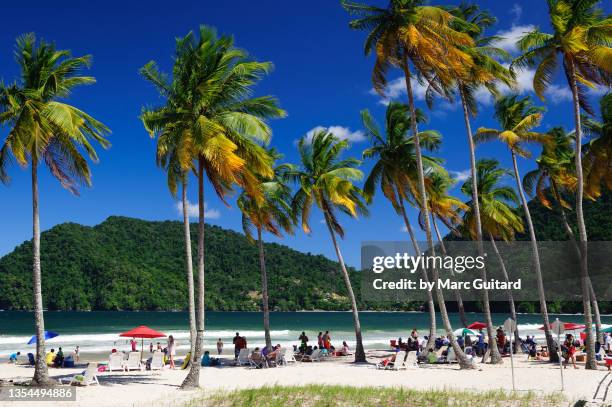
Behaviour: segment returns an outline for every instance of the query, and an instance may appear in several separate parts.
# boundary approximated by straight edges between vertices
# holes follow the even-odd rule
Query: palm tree
[[[43,301],[41,289],[40,240],[38,166],[46,164],[53,176],[70,192],[78,196],[78,185],[91,185],[91,173],[83,151],[95,163],[98,159],[92,140],[104,148],[111,146],[104,136],[110,132],[107,127],[83,111],[63,101],[76,86],[94,84],[95,78],[87,76],[80,76],[80,71],[91,64],[91,56],[72,57],[69,51],[56,49],[54,45],[41,40],[37,43],[35,35],[31,33],[18,37],[16,49],[16,59],[21,69],[21,77],[18,82],[7,86],[0,83],[0,123],[10,127],[9,133],[0,150],[0,180],[9,181],[6,171],[11,155],[22,168],[31,163],[32,204],[33,214],[33,301],[36,337],[36,360],[32,385],[51,385],[45,361],[45,351]]]
[[[423,0],[390,0],[386,9],[343,0],[342,5],[349,12],[359,17],[350,22],[349,26],[354,29],[369,30],[364,47],[366,55],[376,50],[376,59],[372,76],[374,87],[379,93],[384,94],[387,72],[392,67],[399,67],[404,74],[411,120],[411,134],[414,139],[418,178],[419,204],[424,213],[426,237],[430,254],[434,256],[435,250],[427,206],[424,168],[417,126],[415,102],[411,82],[413,75],[411,68],[430,84],[432,92],[444,94],[444,85],[448,86],[460,72],[472,65],[471,57],[458,46],[469,46],[474,43],[469,36],[450,27],[450,23],[457,18],[441,8],[423,5]],[[472,367],[464,356],[454,337],[441,289],[436,289],[437,300],[445,329],[463,367]],[[432,272],[434,281],[438,279],[438,271],[433,267]]]
[[[286,113],[278,107],[275,99],[269,96],[251,97],[253,86],[273,68],[271,63],[254,61],[248,58],[248,54],[234,46],[233,38],[227,36],[217,37],[216,30],[201,25],[198,39],[192,32],[177,40],[172,82],[177,82],[176,108],[169,109],[165,106],[151,111],[146,119],[154,127],[174,126],[185,138],[183,159],[194,163],[198,180],[198,292],[196,304],[196,343],[191,368],[180,388],[187,389],[199,386],[199,360],[202,354],[202,342],[204,330],[205,266],[204,259],[204,177],[208,179],[219,198],[225,202],[224,197],[237,184],[256,199],[263,200],[260,178],[273,176],[272,160],[260,143],[270,141],[271,131],[265,120],[269,118],[283,117]],[[152,81],[167,75],[160,73],[153,61],[145,68]]]
[[[472,133],[470,118],[477,115],[478,109],[475,94],[479,89],[485,89],[496,97],[500,96],[497,87],[499,83],[509,86],[514,86],[515,82],[509,70],[499,63],[495,58],[500,58],[506,60],[510,58],[506,51],[493,45],[500,37],[492,36],[485,36],[485,30],[496,23],[496,18],[481,9],[475,4],[462,3],[458,7],[450,8],[449,11],[458,18],[454,25],[457,30],[464,33],[472,38],[474,44],[470,46],[461,46],[462,50],[472,57],[473,64],[463,72],[459,72],[455,84],[462,106],[470,157],[470,171],[473,195],[471,200],[475,217],[475,238],[479,255],[484,256],[481,214],[479,204],[476,180],[476,163],[475,148]],[[483,304],[489,342],[493,344],[497,341],[494,332],[487,290],[482,290]],[[502,363],[501,355],[498,351],[497,346],[491,346],[491,363]],[[481,277],[486,280],[486,269],[482,268]],[[468,24],[458,22],[466,21]]]
[[[191,156],[191,141],[180,122],[174,122],[166,116],[160,121],[160,110],[144,108],[140,118],[151,137],[158,136],[156,158],[158,165],[166,171],[168,187],[173,197],[176,197],[179,182],[182,188],[181,200],[185,247],[185,269],[187,276],[189,322],[190,340],[190,357],[194,357],[196,338],[196,323],[195,300],[191,238],[188,208],[187,189],[189,172],[193,170],[193,164]],[[156,87],[162,96],[166,98],[166,104],[163,108],[166,115],[179,116],[181,91],[178,81],[170,82],[164,75],[160,75],[152,62],[141,68],[141,75]]]
[[[377,160],[364,184],[364,194],[367,202],[371,203],[379,183],[383,194],[391,203],[396,212],[402,217],[415,253],[422,253],[406,211],[405,204],[406,200],[411,204],[417,203],[417,174],[414,144],[414,139],[407,135],[410,127],[410,118],[408,114],[408,106],[397,102],[392,102],[387,106],[385,120],[385,130],[384,134],[368,110],[363,110],[361,114],[362,122],[371,141],[371,146],[363,152],[363,159],[373,158]],[[428,308],[430,319],[428,342],[426,349],[433,347],[436,334],[436,316],[432,293],[428,290]],[[432,151],[438,150],[442,138],[436,131],[430,131],[420,132],[420,139],[422,147]],[[427,167],[439,167],[438,159],[424,155],[423,159]],[[425,117],[421,110],[417,110],[417,120],[421,123],[425,122]],[[429,281],[426,271],[423,267],[421,271],[423,281]]]
[[[515,190],[508,186],[499,185],[504,176],[513,175],[510,171],[500,168],[498,160],[482,159],[477,162],[477,184],[479,192],[478,198],[482,209],[482,229],[488,236],[499,263],[505,281],[509,281],[504,261],[497,247],[496,238],[506,241],[513,240],[516,232],[524,232],[522,218],[517,214],[513,205],[520,202]],[[468,207],[472,209],[465,211],[463,217],[463,225],[464,235],[474,238],[476,234],[476,217],[473,210],[474,206],[468,201]],[[519,338],[517,314],[512,291],[508,289],[508,296],[511,318],[516,322],[514,334],[515,338]],[[473,181],[469,178],[461,187],[461,192],[472,198]]]
[[[461,224],[461,218],[458,213],[459,210],[467,210],[466,205],[459,199],[448,194],[448,190],[453,186],[454,182],[446,171],[442,169],[436,169],[428,175],[427,182],[428,202],[431,215],[432,224],[443,256],[447,256],[447,250],[436,221],[437,218],[452,231],[455,231],[457,225]],[[468,323],[465,313],[465,309],[460,291],[455,289],[455,298],[457,302],[460,319],[464,327],[467,327]],[[419,217],[419,223],[423,229],[424,222],[422,211]],[[450,273],[454,276],[452,269]]]
[[[261,188],[263,192],[263,200],[258,200],[243,191],[236,203],[242,212],[242,221],[243,229],[248,240],[254,243],[253,228],[256,228],[256,237],[259,253],[259,258],[262,286],[262,299],[263,321],[265,335],[266,347],[271,350],[272,343],[270,333],[268,282],[265,259],[265,254],[262,236],[262,232],[266,231],[280,237],[283,231],[293,233],[293,217],[291,205],[291,190],[286,184],[286,173],[294,170],[293,166],[286,164],[275,167],[275,174],[273,180],[262,180]],[[275,152],[271,150],[270,155],[277,160],[280,156]]]
[[[575,174],[573,145],[574,139],[573,134],[566,134],[563,128],[557,127],[547,132],[547,141],[544,145],[540,157],[536,159],[537,168],[525,174],[523,184],[528,195],[537,197],[540,203],[548,209],[553,209],[553,204],[548,196],[547,187],[555,202],[565,230],[578,256],[580,256],[580,248],[576,239],[574,229],[570,226],[566,210],[573,208],[564,198],[565,195],[569,194],[575,190],[577,179]],[[596,335],[599,341],[603,344],[603,336],[601,330],[601,318],[595,293],[589,277],[589,290],[595,319]],[[600,182],[596,177],[586,177],[588,179]],[[590,190],[588,182],[584,191]],[[587,123],[595,123],[590,121],[583,121],[583,125]]]
[[[598,84],[610,85],[612,77],[612,18],[603,15],[602,11],[597,8],[598,0],[548,0],[550,21],[553,29],[552,34],[542,32],[537,29],[525,35],[518,41],[518,45],[523,54],[513,61],[512,67],[520,69],[529,66],[536,66],[533,82],[534,92],[544,100],[544,92],[551,84],[560,59],[562,60],[565,76],[572,93],[576,140],[575,145],[575,163],[577,179],[576,196],[576,208],[577,224],[581,253],[580,261],[583,308],[586,326],[590,327],[592,323],[588,286],[587,235],[583,211],[584,179],[582,160],[582,129],[580,113],[581,107],[592,114],[592,110],[587,101],[584,86],[593,87]],[[586,333],[586,341],[587,359],[585,365],[586,369],[597,369],[594,351],[594,340],[590,328]]]
[[[584,116],[581,120],[583,132],[589,136],[590,140],[584,147],[584,157],[583,170],[585,178],[585,195],[595,198],[601,196],[601,187],[602,185],[608,189],[612,189],[612,93],[607,93],[600,99],[600,108],[601,122]]]
[[[537,280],[541,314],[543,318],[545,335],[549,349],[554,349],[554,341],[551,333],[537,242],[530,212],[523,188],[517,162],[517,155],[524,157],[529,157],[530,153],[522,147],[525,142],[543,142],[546,138],[541,134],[531,130],[540,124],[542,117],[542,108],[535,107],[528,97],[520,98],[515,95],[500,98],[495,105],[495,116],[500,123],[502,129],[479,128],[475,136],[475,142],[481,142],[496,139],[505,144],[510,151],[513,164],[515,180],[523,208],[525,218],[527,222],[531,245],[533,265]],[[550,352],[550,361],[558,360],[557,352]]]
[[[341,269],[347,292],[351,305],[356,341],[355,362],[367,362],[362,341],[362,336],[356,300],[345,264],[335,235],[344,238],[344,231],[337,216],[338,211],[343,212],[352,217],[356,217],[360,214],[367,215],[367,209],[362,198],[362,191],[352,183],[361,179],[363,175],[361,171],[356,168],[360,163],[356,158],[340,159],[341,152],[348,148],[348,142],[344,140],[340,141],[332,134],[323,130],[315,133],[309,143],[306,138],[302,138],[298,145],[301,161],[301,168],[293,172],[292,176],[299,182],[299,189],[294,196],[292,204],[294,213],[301,218],[302,228],[306,233],[310,233],[309,219],[313,203],[322,211]]]

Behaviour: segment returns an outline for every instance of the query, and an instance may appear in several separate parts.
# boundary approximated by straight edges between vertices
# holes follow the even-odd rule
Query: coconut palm
[[[190,340],[190,358],[195,354],[196,332],[196,323],[195,300],[191,238],[188,208],[187,190],[189,173],[193,168],[190,140],[187,132],[183,131],[185,123],[173,122],[169,117],[170,115],[179,116],[181,92],[179,81],[171,82],[155,68],[154,64],[150,63],[141,69],[141,73],[145,79],[152,83],[166,100],[166,104],[163,108],[163,112],[167,117],[159,121],[161,110],[144,108],[141,117],[144,125],[151,137],[157,136],[157,145],[156,158],[157,164],[167,173],[167,184],[172,196],[176,197],[179,183],[182,189],[181,202],[185,246],[185,269],[187,276],[189,322]]]
[[[341,159],[340,155],[348,146],[348,142],[344,140],[339,140],[332,134],[323,129],[315,133],[310,141],[305,137],[300,140],[298,147],[301,159],[301,168],[293,172],[292,176],[299,182],[299,188],[293,199],[292,206],[295,214],[301,218],[301,226],[306,233],[310,233],[309,221],[313,203],[322,211],[341,269],[342,274],[351,306],[356,339],[355,362],[366,362],[361,330],[356,300],[345,264],[335,235],[344,238],[344,231],[337,216],[338,210],[352,217],[356,217],[360,214],[367,215],[367,209],[363,200],[362,191],[352,183],[361,179],[363,174],[357,167],[361,162],[354,158]]]
[[[484,233],[488,236],[499,263],[505,281],[509,281],[504,261],[498,249],[496,240],[502,240],[506,241],[513,240],[516,232],[520,233],[524,231],[522,219],[516,212],[514,205],[518,205],[520,202],[515,190],[508,186],[500,185],[501,180],[507,176],[512,176],[512,172],[499,167],[499,161],[490,159],[482,159],[477,161],[477,184],[479,192],[478,198],[480,202],[482,227]],[[464,212],[462,229],[464,236],[476,237],[476,217],[471,202],[466,203],[470,209]],[[508,298],[511,318],[516,322],[514,334],[514,338],[519,338],[517,314],[512,291],[508,289]],[[472,198],[473,181],[469,179],[461,186],[461,192]]]
[[[205,270],[204,255],[204,177],[210,182],[218,197],[225,202],[224,197],[237,184],[256,199],[263,200],[260,177],[273,177],[272,160],[260,143],[269,141],[272,133],[265,119],[285,116],[285,112],[278,107],[275,99],[269,96],[252,97],[252,87],[273,68],[271,63],[251,60],[246,52],[235,47],[232,37],[225,36],[217,37],[216,31],[209,27],[201,26],[197,37],[191,32],[184,37],[177,39],[172,82],[177,84],[176,108],[168,109],[167,105],[150,111],[145,119],[153,129],[171,125],[185,137],[182,155],[184,163],[192,161],[198,177],[198,289],[196,305],[196,343],[190,370],[182,384],[182,389],[198,387],[200,367],[197,362],[201,358],[204,327]],[[167,76],[159,71],[155,63],[151,62],[145,68],[144,76],[153,81],[157,78]]]
[[[445,93],[444,88],[453,81],[456,76],[472,64],[471,57],[457,46],[469,46],[474,43],[469,36],[450,27],[450,23],[457,18],[442,8],[422,5],[423,0],[390,0],[386,8],[377,7],[343,0],[342,5],[350,13],[358,17],[349,23],[350,28],[368,31],[364,47],[366,55],[376,50],[376,59],[372,76],[374,87],[380,94],[384,94],[387,74],[391,67],[400,68],[404,75],[411,119],[411,134],[414,139],[418,178],[419,204],[425,215],[425,232],[430,254],[435,254],[435,250],[427,206],[424,168],[417,126],[415,101],[411,82],[415,72],[430,84],[432,92]],[[464,359],[466,363],[460,363],[464,368],[469,366],[454,338],[445,305],[442,290],[436,289],[436,295],[445,329],[460,360]],[[435,281],[438,277],[438,273],[435,268],[431,271]]]
[[[364,183],[364,194],[367,201],[371,203],[379,183],[383,194],[390,202],[395,210],[403,219],[415,253],[422,253],[406,212],[405,203],[416,204],[418,194],[416,161],[414,149],[414,139],[408,135],[410,124],[407,105],[392,101],[386,108],[384,134],[380,127],[367,109],[361,112],[362,122],[372,145],[363,152],[363,159],[377,159]],[[437,150],[441,142],[441,136],[435,131],[430,130],[420,132],[420,139],[422,147],[431,151]],[[436,333],[436,316],[432,293],[428,290],[428,308],[430,319],[428,342],[426,349],[432,348]],[[423,161],[427,167],[439,167],[439,159],[423,155]],[[417,110],[417,121],[422,124],[426,119],[422,111]],[[424,281],[429,281],[425,268],[420,270]]]
[[[104,136],[110,132],[106,126],[83,111],[64,101],[77,86],[94,84],[95,78],[80,75],[80,71],[91,64],[91,56],[72,57],[69,51],[56,49],[54,45],[41,40],[37,43],[35,35],[31,33],[18,37],[15,55],[21,70],[21,79],[12,85],[0,84],[0,123],[10,127],[8,135],[0,149],[0,179],[8,182],[7,167],[12,157],[22,168],[31,165],[33,224],[33,302],[36,338],[36,359],[32,384],[38,385],[51,385],[45,361],[45,351],[43,301],[41,287],[40,238],[38,170],[41,165],[46,165],[53,176],[70,192],[77,195],[79,185],[91,185],[91,173],[84,153],[94,162],[98,160],[93,141],[106,149],[110,144]]]
[[[538,246],[530,212],[523,188],[517,162],[517,156],[530,157],[529,151],[524,149],[524,144],[528,142],[545,142],[545,136],[532,130],[541,123],[543,109],[533,105],[528,97],[520,98],[515,95],[501,97],[495,104],[495,116],[501,125],[501,129],[479,128],[475,136],[475,142],[481,142],[494,140],[499,140],[507,146],[511,154],[515,179],[529,232],[534,270],[536,275],[540,305],[540,309],[544,323],[545,335],[549,349],[553,349],[554,341],[551,333],[540,261]],[[550,361],[557,361],[558,355],[554,352],[550,352]]]
[[[536,66],[533,82],[534,91],[543,100],[545,91],[551,84],[560,59],[562,62],[565,75],[572,94],[574,119],[576,139],[574,155],[577,179],[576,196],[576,209],[577,225],[581,254],[580,262],[583,305],[585,324],[590,327],[592,323],[588,284],[587,235],[583,211],[584,182],[582,145],[583,139],[580,111],[581,107],[589,113],[593,113],[587,101],[585,86],[593,87],[599,84],[610,85],[612,76],[612,18],[604,15],[597,7],[599,0],[548,0],[550,22],[553,30],[552,34],[535,30],[526,34],[518,41],[518,45],[523,54],[513,61],[512,67],[520,69],[530,66]],[[585,365],[586,369],[597,369],[594,351],[594,340],[590,330],[586,331],[586,341],[587,359]]]
[[[285,173],[295,170],[292,165],[282,164],[275,168],[273,180],[262,180],[261,188],[263,193],[263,200],[256,199],[243,191],[236,203],[242,212],[242,226],[247,238],[251,243],[257,241],[262,285],[262,301],[263,319],[266,347],[270,350],[272,345],[270,330],[268,283],[262,234],[265,231],[281,237],[283,232],[293,233],[293,216],[291,206],[291,192],[286,183]],[[281,157],[275,152],[271,150],[270,155],[276,159]],[[253,233],[254,228],[256,232],[256,239]]]
[[[440,221],[452,231],[461,223],[461,218],[458,211],[467,209],[464,203],[456,197],[450,196],[448,192],[455,182],[444,169],[435,169],[427,175],[427,195],[432,224],[443,256],[447,255],[446,247],[438,226],[436,219]],[[460,291],[455,289],[455,298],[457,303],[460,319],[463,326],[467,328],[468,322],[465,313],[465,309]],[[424,227],[423,213],[421,212],[419,218],[419,222],[422,228]],[[454,275],[452,269],[450,274]]]
[[[542,153],[536,160],[537,168],[525,174],[523,184],[528,195],[537,197],[541,204],[548,209],[557,209],[560,215],[565,230],[576,251],[577,255],[580,256],[580,249],[573,228],[570,226],[566,210],[572,208],[571,204],[565,200],[564,196],[568,195],[575,190],[577,180],[575,175],[573,142],[574,138],[572,134],[567,134],[563,128],[557,127],[546,133],[547,141],[543,146]],[[601,318],[598,303],[589,277],[589,290],[595,319],[596,335],[599,341],[603,344],[603,336],[601,330]],[[587,176],[587,180],[591,179],[599,182],[598,177],[591,178]],[[549,198],[548,194],[552,195],[555,205]]]
[[[585,116],[581,120],[583,131],[590,139],[584,147],[584,157],[583,168],[585,179],[585,195],[595,198],[601,196],[601,189],[602,185],[609,190],[612,189],[612,93],[608,93],[600,99],[600,110],[601,122]]]
[[[458,73],[457,78],[454,84],[461,102],[463,113],[470,156],[470,172],[473,183],[472,188],[473,195],[471,201],[473,206],[475,225],[475,238],[479,255],[484,255],[481,217],[478,197],[479,193],[476,182],[476,162],[475,149],[470,121],[470,117],[476,117],[478,110],[478,106],[475,95],[477,91],[484,89],[496,97],[499,97],[498,84],[514,87],[514,80],[510,71],[498,62],[495,58],[509,59],[507,52],[493,45],[500,38],[496,36],[485,36],[485,31],[496,23],[496,18],[481,9],[475,4],[463,3],[448,10],[459,19],[454,22],[454,27],[472,38],[474,44],[470,46],[459,46],[463,51],[470,55],[473,61],[472,65]],[[482,290],[483,304],[489,342],[494,345],[496,338],[493,327],[487,290]],[[502,363],[501,355],[498,351],[496,346],[491,346],[491,363]],[[486,280],[486,269],[482,268],[481,277]],[[457,23],[465,21],[469,24]]]

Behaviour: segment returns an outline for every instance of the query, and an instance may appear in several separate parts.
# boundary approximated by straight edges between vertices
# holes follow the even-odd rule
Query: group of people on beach
[[[326,354],[333,356],[344,356],[349,355],[350,349],[346,341],[342,341],[342,346],[339,351],[332,345],[330,332],[327,329],[324,334],[321,330],[317,336],[317,345],[314,346],[308,345],[309,339],[304,330],[302,332],[298,339],[300,343],[299,347],[294,345],[294,352],[303,355],[311,355],[315,350],[320,349]]]

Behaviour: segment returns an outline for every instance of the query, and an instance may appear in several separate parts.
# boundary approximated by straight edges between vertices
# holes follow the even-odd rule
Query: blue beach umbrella
[[[60,334],[50,331],[44,331],[44,339],[47,340],[58,336]],[[27,344],[29,345],[35,343],[36,343],[36,335],[33,335]]]

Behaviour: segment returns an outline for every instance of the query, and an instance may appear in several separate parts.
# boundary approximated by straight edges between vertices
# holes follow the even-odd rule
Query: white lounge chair
[[[162,352],[157,350],[153,353],[153,355],[151,360],[150,369],[153,370],[162,370],[164,367],[164,356]]]
[[[144,370],[144,367],[141,362],[140,356],[140,352],[135,351],[137,352],[130,352],[127,361],[125,365],[125,369],[128,371],[135,370]]]
[[[238,354],[237,365],[240,366],[249,366],[250,364],[249,356],[251,351],[247,348],[243,348],[242,350],[241,348],[239,355]]]
[[[97,377],[97,363],[89,363],[86,370],[80,375],[76,375],[69,380],[67,380],[68,384],[78,386],[87,386],[91,384],[99,384]],[[63,383],[63,380],[60,379],[60,383]]]
[[[111,353],[109,356],[108,371],[112,372],[113,371],[124,371],[125,369],[125,364],[123,358],[123,354],[119,353]]]
[[[419,368],[417,356],[417,352],[415,351],[411,351],[409,352],[408,352],[407,356],[404,362],[403,363],[405,368],[409,368],[407,367],[414,368]]]
[[[395,354],[395,358],[393,362],[389,362],[386,364],[382,363],[385,361],[382,361],[376,365],[376,368],[382,370],[395,370],[406,369],[405,363],[406,353],[405,351],[400,351]]]
[[[287,349],[284,349],[283,354],[283,359],[285,364],[292,363],[296,363],[297,365],[297,360],[294,355],[293,352],[287,352]]]
[[[451,346],[449,346],[447,354],[446,361],[448,363],[458,363],[458,358],[457,360],[456,354],[453,347]]]

